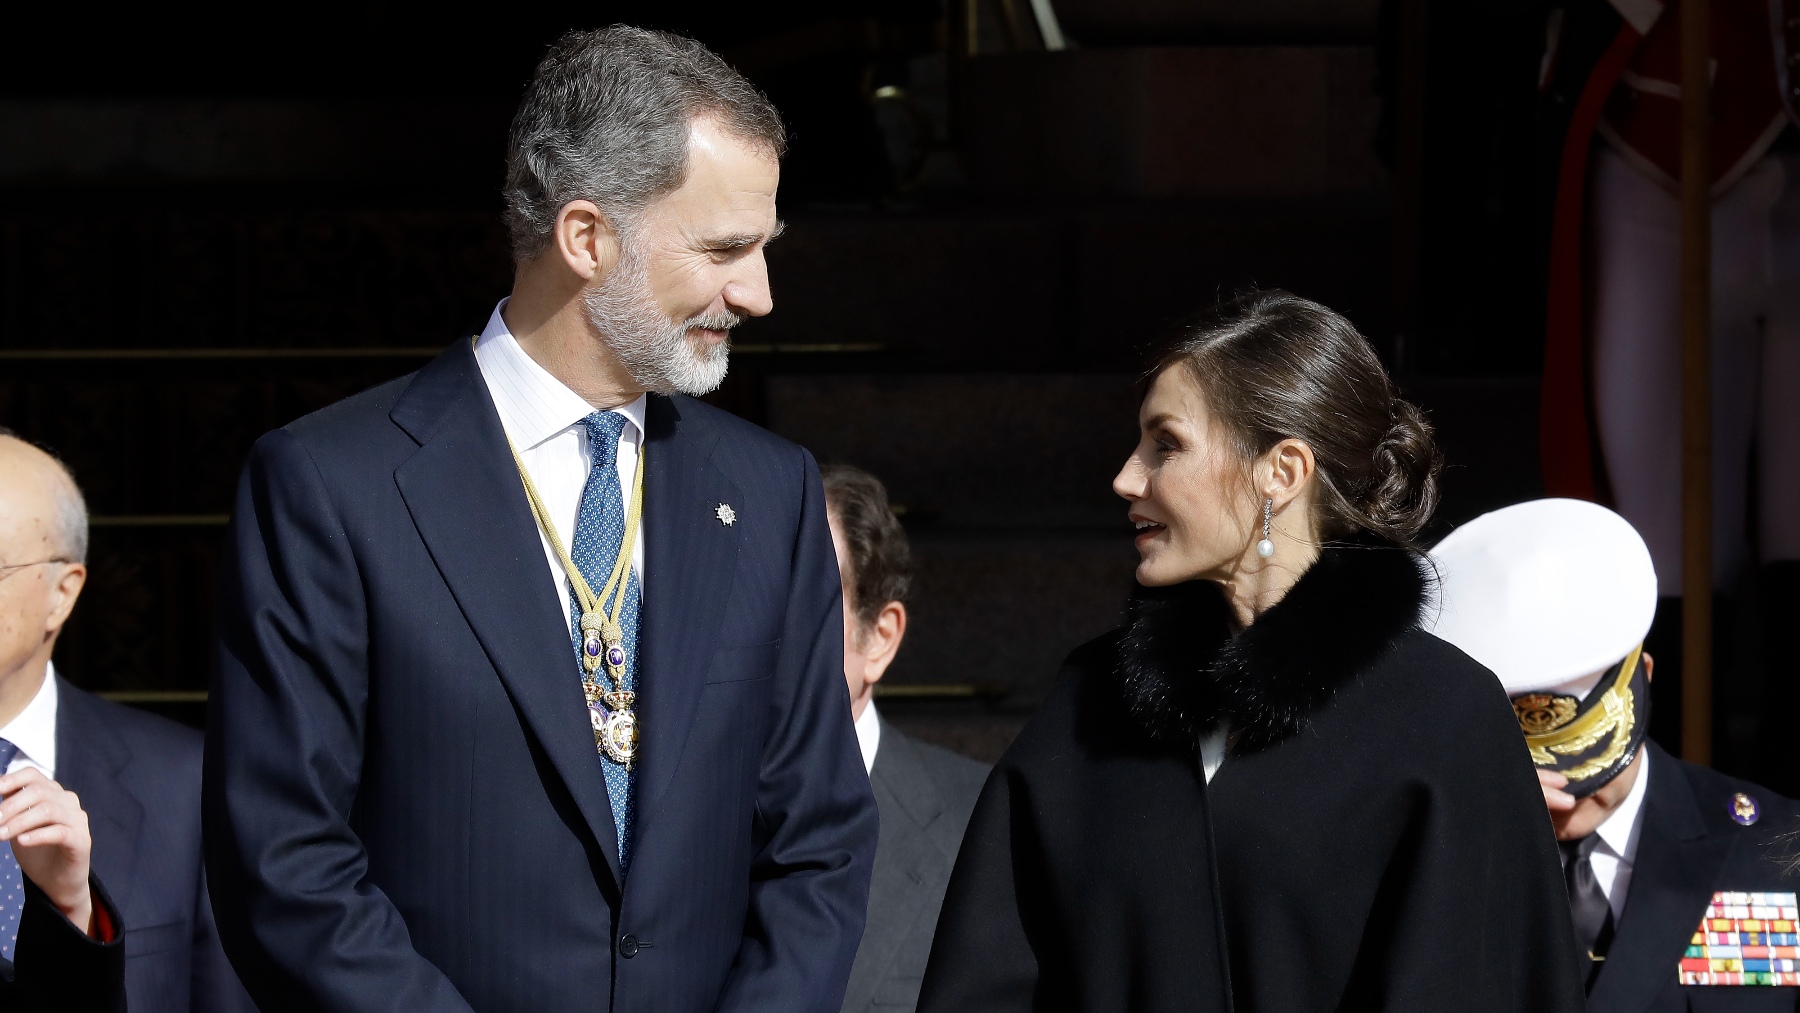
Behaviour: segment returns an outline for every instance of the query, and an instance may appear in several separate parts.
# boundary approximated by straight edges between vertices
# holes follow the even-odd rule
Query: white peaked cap
[[[1431,553],[1440,575],[1440,605],[1434,620],[1427,608],[1427,629],[1495,672],[1509,695],[1548,690],[1580,696],[1643,641],[1651,625],[1658,597],[1653,561],[1642,538],[1623,517],[1594,503],[1570,499],[1539,499],[1487,513],[1454,530]]]

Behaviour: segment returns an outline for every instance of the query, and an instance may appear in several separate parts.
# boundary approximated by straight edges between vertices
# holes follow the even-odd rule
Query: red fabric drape
[[[1593,68],[1571,117],[1564,142],[1557,182],[1549,264],[1545,350],[1540,405],[1540,456],[1546,495],[1596,500],[1598,493],[1593,456],[1584,325],[1582,238],[1584,201],[1589,150],[1598,120],[1626,64],[1642,36],[1627,23]]]

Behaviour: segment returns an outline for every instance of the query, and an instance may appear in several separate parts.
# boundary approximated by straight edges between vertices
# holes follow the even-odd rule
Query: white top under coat
[[[1622,918],[1640,837],[1644,801],[1650,770],[1648,750],[1644,748],[1642,763],[1633,786],[1619,806],[1595,829],[1601,839],[1589,857],[1596,880],[1607,897],[1616,923]]]
[[[881,731],[879,718],[872,700],[865,707],[861,715],[855,719],[854,725],[866,773],[871,772],[878,751]]]
[[[1203,736],[1199,743],[1204,781],[1209,784],[1223,764],[1229,741],[1229,728],[1225,723],[1221,722]]]
[[[565,547],[570,546],[591,465],[586,427],[581,422],[596,409],[531,358],[510,333],[501,312],[507,301],[499,302],[475,347],[476,360],[506,433],[518,452]],[[628,505],[646,427],[647,395],[612,409],[627,418],[616,457],[622,501]],[[569,602],[569,581],[560,558],[544,532],[539,531],[546,562],[560,602]],[[631,561],[641,592],[644,585],[644,549],[649,510],[646,503]],[[572,623],[566,604],[561,612],[566,626]]]

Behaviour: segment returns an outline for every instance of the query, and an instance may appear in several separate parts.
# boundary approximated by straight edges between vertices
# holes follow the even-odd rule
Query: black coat
[[[1141,594],[1125,629],[1081,647],[1070,658],[1058,688],[999,764],[983,791],[949,887],[919,1007],[927,1013],[1043,1010],[1277,1013],[1340,1009],[1574,1012],[1582,1007],[1569,914],[1549,820],[1510,706],[1492,673],[1417,627],[1427,587],[1415,556],[1389,548],[1361,545],[1329,548],[1281,602],[1233,638],[1223,598],[1208,584]],[[1209,786],[1199,774],[1196,742],[1221,719],[1233,729],[1232,751]]]
[[[1800,804],[1765,789],[1674,758],[1650,742],[1650,761],[1634,865],[1618,930],[1587,1002],[1591,1013],[1679,1013],[1686,1010],[1769,1011],[1800,1009],[1800,988],[1756,986],[1680,986],[1676,969],[1715,892],[1794,892],[1800,889],[1800,876],[1788,871],[1800,848],[1791,835],[1800,829]],[[1760,804],[1760,818],[1749,827],[1731,819],[1733,796],[1740,792],[1751,795]]]

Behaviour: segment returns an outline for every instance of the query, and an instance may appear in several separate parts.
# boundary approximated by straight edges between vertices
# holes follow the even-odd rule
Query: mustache
[[[689,319],[684,326],[684,332],[699,329],[728,332],[743,322],[743,315],[728,311],[701,313]]]

